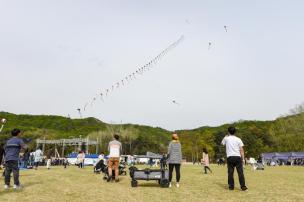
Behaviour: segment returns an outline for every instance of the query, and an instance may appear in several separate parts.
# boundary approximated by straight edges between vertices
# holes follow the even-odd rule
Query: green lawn
[[[0,186],[0,201],[18,201],[22,202],[47,201],[57,201],[57,202],[70,201],[143,201],[147,202],[152,201],[233,201],[304,201],[304,167],[267,167],[265,171],[252,171],[248,166],[245,171],[246,182],[249,189],[247,193],[240,191],[236,174],[236,189],[232,191],[227,190],[227,184],[226,167],[219,167],[216,165],[212,165],[213,174],[204,175],[199,165],[183,165],[182,170],[181,187],[177,189],[174,185],[172,188],[160,188],[155,181],[139,181],[139,187],[131,189],[129,176],[122,176],[120,183],[108,183],[102,180],[102,175],[93,174],[91,166],[81,170],[73,166],[68,167],[65,171],[62,167],[53,167],[50,171],[42,167],[37,171],[31,170],[21,171],[21,182],[24,187],[21,191],[10,190],[6,192],[3,188],[3,178],[1,178]]]

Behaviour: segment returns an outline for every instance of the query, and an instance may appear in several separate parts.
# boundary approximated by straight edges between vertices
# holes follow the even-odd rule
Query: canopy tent
[[[99,155],[97,154],[85,154],[85,158],[98,158]],[[78,153],[71,153],[67,155],[67,158],[77,158]]]
[[[264,161],[265,160],[288,160],[290,158],[304,158],[304,152],[276,152],[274,153],[263,153],[261,154]]]
[[[98,161],[98,156],[100,155],[96,154],[85,154],[85,158],[84,163],[86,165],[95,165]],[[67,159],[70,164],[76,164],[77,162],[77,157],[78,153],[72,153],[68,155],[67,154]]]

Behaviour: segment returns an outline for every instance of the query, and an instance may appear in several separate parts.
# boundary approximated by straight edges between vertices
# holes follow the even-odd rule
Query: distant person
[[[35,170],[37,170],[40,163],[41,161],[42,163],[43,155],[42,148],[40,147],[38,147],[34,153],[34,162]]]
[[[67,158],[65,158],[64,157],[63,162],[64,169],[66,169],[68,164],[69,164]]]
[[[24,166],[24,168],[27,168],[28,167],[30,162],[29,163],[30,159],[30,151],[27,149],[26,149],[23,156]]]
[[[104,160],[104,153],[102,151],[98,157],[99,162],[100,160]]]
[[[176,177],[176,187],[179,188],[180,174],[180,170],[182,159],[181,144],[179,140],[179,138],[177,134],[173,134],[172,136],[172,140],[169,145],[168,148],[168,155],[169,173],[169,183],[170,181],[169,187],[173,186],[172,185],[171,182],[172,180],[172,176],[173,170],[175,167]]]
[[[203,159],[204,173],[205,174],[207,174],[207,170],[209,170],[212,174],[212,172],[209,166],[209,157],[208,152],[206,148],[204,148],[203,151],[203,156],[202,154],[203,158],[202,161]]]
[[[34,166],[34,161],[35,157],[34,156],[35,153],[32,149],[30,152],[30,158],[29,163],[31,168],[35,167]]]
[[[51,160],[52,162],[51,157],[51,151],[48,151],[46,157],[46,162],[47,160],[46,164],[46,168],[49,170],[51,166]]]
[[[119,163],[120,157],[122,150],[122,145],[119,141],[119,135],[115,134],[114,135],[114,140],[110,141],[108,147],[109,152],[108,167],[108,175],[109,175],[107,180],[108,182],[111,181],[112,177],[112,170],[114,167],[115,173],[115,182],[118,182],[119,180],[118,176],[119,174]]]
[[[106,165],[105,162],[105,157],[104,152],[101,152],[99,156],[98,155],[98,160],[99,161],[95,162],[95,167],[97,164],[98,163],[101,161],[104,162],[102,163]]]
[[[245,184],[245,178],[243,172],[243,165],[245,160],[243,147],[244,145],[241,139],[235,136],[236,131],[235,127],[231,126],[228,129],[228,135],[226,135],[222,141],[222,144],[226,146],[227,161],[228,173],[228,182],[229,190],[234,190],[234,178],[233,176],[234,172],[234,168],[236,168],[239,177],[239,181],[241,188],[242,192],[247,190],[247,188]]]
[[[81,168],[85,167],[84,166],[85,157],[85,153],[83,151],[79,151],[78,155],[77,156],[78,167]]]
[[[22,139],[18,138],[18,137],[21,133],[22,132],[18,129],[13,129],[11,132],[12,138],[7,141],[4,147],[5,151],[5,189],[8,189],[10,184],[10,176],[12,171],[13,173],[14,180],[14,184],[13,188],[15,189],[19,189],[20,188],[19,175],[19,169],[18,165],[19,159],[19,154],[21,149],[26,149],[27,147],[23,141]]]

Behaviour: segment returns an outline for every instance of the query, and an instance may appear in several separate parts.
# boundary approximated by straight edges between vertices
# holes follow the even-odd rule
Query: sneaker
[[[19,185],[15,185],[14,184],[13,189],[18,190],[16,189],[21,189],[21,186]]]
[[[234,190],[234,187],[229,187],[229,190],[232,190],[230,191]]]
[[[108,182],[110,182],[112,178],[112,176],[108,176],[107,181]]]
[[[180,187],[179,183],[176,183],[176,187],[179,188]]]
[[[9,189],[9,185],[4,185],[4,189],[7,190]]]
[[[173,187],[172,186],[171,181],[169,184],[169,188]]]
[[[241,190],[244,191],[248,191],[248,189],[245,185],[245,187],[242,187]]]
[[[115,179],[116,184],[118,181],[119,183],[119,179]]]

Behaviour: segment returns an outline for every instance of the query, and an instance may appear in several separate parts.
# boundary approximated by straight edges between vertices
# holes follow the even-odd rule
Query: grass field
[[[129,176],[122,176],[120,183],[108,183],[102,180],[103,175],[93,174],[91,166],[81,170],[73,166],[68,167],[65,171],[62,167],[53,167],[50,171],[42,167],[38,170],[29,170],[21,171],[21,182],[24,188],[18,191],[10,190],[7,191],[3,189],[3,178],[1,178],[0,186],[0,201],[15,201],[29,202],[54,201],[58,202],[69,201],[141,201],[149,202],[156,201],[260,201],[304,201],[304,167],[267,167],[265,171],[252,171],[248,166],[245,171],[246,182],[249,189],[247,193],[240,191],[236,174],[235,172],[236,188],[234,191],[228,191],[226,183],[226,167],[211,166],[213,174],[204,175],[199,165],[183,165],[182,170],[181,187],[177,189],[174,185],[172,188],[160,188],[155,181],[139,181],[139,187],[131,188]]]

